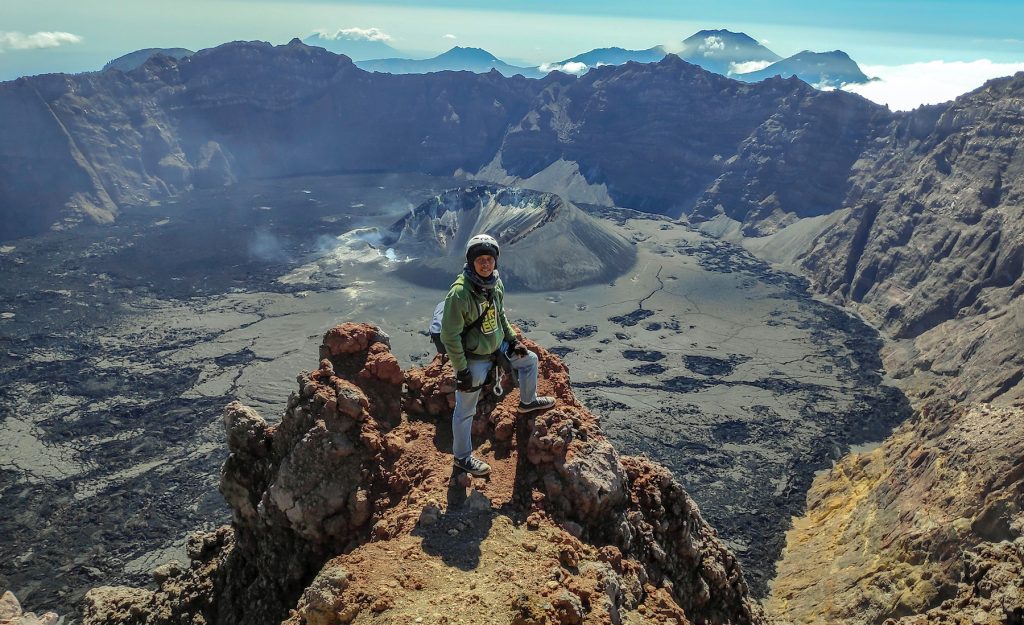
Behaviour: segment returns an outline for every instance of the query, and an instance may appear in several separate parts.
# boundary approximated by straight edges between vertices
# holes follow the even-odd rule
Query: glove
[[[528,352],[527,348],[523,345],[519,343],[517,339],[513,339],[508,342],[508,345],[506,351],[506,356],[509,357],[515,355],[519,357],[523,357],[527,356]]]
[[[456,374],[456,389],[463,392],[469,391],[473,386],[472,375],[468,368],[460,370]]]

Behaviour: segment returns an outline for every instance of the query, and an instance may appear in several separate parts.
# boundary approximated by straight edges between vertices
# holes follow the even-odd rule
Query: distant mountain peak
[[[496,56],[481,48],[473,47],[466,47],[456,46],[441,54],[438,58],[454,58],[480,60],[490,62],[496,62],[499,60]]]
[[[310,46],[323,48],[337,54],[343,54],[356,61],[370,59],[392,57],[402,54],[386,42],[391,39],[383,36],[341,30],[334,33],[318,31],[303,39],[302,43]]]
[[[869,82],[869,78],[863,73],[857,64],[845,52],[838,50],[827,52],[816,52],[805,50],[790,57],[774,63],[760,70],[736,75],[738,79],[750,82],[754,82],[770,78],[777,75],[784,78],[797,77],[806,82],[817,87],[838,88],[845,84]]]
[[[103,70],[115,69],[127,72],[142,66],[150,59],[157,55],[161,55],[179,60],[190,56],[195,53],[190,50],[182,48],[148,48],[129,53],[110,61],[104,65]]]
[[[762,45],[761,43],[743,32],[735,32],[724,29],[713,29],[709,30],[701,30],[684,40],[684,43],[689,43],[696,42],[711,37],[719,37],[735,43],[742,43],[746,45]]]
[[[783,58],[748,35],[721,29],[719,30],[702,30],[692,35],[675,46],[669,45],[661,47],[667,52],[676,53],[685,60],[699,65],[713,72],[728,76],[736,72],[737,66],[746,66],[753,63],[773,63]]]
[[[359,62],[358,66],[365,70],[370,71],[396,74],[425,73],[444,71],[470,71],[476,73],[488,73],[494,71],[506,76],[518,74],[529,77],[540,78],[545,74],[535,67],[518,67],[510,65],[484,49],[473,47],[456,46],[441,54],[428,59],[385,58],[373,59]]]

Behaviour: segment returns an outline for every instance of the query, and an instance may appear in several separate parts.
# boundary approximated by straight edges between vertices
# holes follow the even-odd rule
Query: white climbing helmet
[[[499,254],[499,246],[496,240],[492,236],[485,234],[479,234],[474,236],[468,241],[466,253],[467,262],[471,264],[477,257],[485,255],[490,255],[497,261]]]

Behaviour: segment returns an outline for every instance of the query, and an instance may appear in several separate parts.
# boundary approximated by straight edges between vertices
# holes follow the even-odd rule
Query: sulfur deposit
[[[879,448],[869,453],[849,455],[816,481],[808,496],[808,510],[787,535],[787,545],[766,607],[772,613],[796,623],[876,624],[901,619],[899,623],[1014,623],[1024,617],[1024,599],[1020,575],[1024,550],[1024,409],[1020,406],[979,406],[971,409],[935,400],[926,405]]]

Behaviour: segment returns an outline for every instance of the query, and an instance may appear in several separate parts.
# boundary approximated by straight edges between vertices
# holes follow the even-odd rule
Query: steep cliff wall
[[[816,288],[859,312],[896,340],[882,354],[887,369],[920,408],[918,415],[870,454],[850,456],[816,481],[809,494],[807,515],[795,521],[767,607],[773,613],[800,623],[879,623],[891,618],[903,623],[1017,622],[1021,617],[1019,581],[1024,486],[1022,482],[1024,369],[1024,198],[1021,184],[1024,161],[1018,148],[1024,135],[1024,73],[996,80],[948,105],[922,108],[899,120],[855,176],[847,212],[819,237],[802,263]]]
[[[1024,138],[1024,73],[1015,77],[996,80],[946,106],[919,110],[897,123],[874,164],[858,173],[848,215],[822,234],[802,263],[817,289],[856,309],[892,336],[911,340],[899,350],[887,354],[887,367],[899,378],[909,378],[905,388],[919,398],[938,391],[963,401],[1012,401],[1024,396],[1024,312],[1020,297],[1024,290],[1024,158],[1019,146]]]

